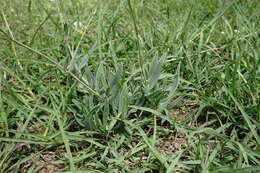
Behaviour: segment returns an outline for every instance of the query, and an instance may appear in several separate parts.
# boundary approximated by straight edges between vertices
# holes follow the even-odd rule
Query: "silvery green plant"
[[[70,109],[76,114],[76,118],[79,124],[89,130],[109,131],[122,127],[122,122],[119,123],[120,120],[128,119],[131,114],[135,114],[138,110],[145,111],[146,109],[160,112],[164,112],[173,107],[175,103],[173,100],[175,97],[175,92],[179,83],[180,63],[178,66],[174,75],[165,73],[163,71],[163,59],[155,57],[151,63],[146,66],[147,78],[144,82],[138,75],[141,73],[136,73],[136,75],[127,75],[122,64],[118,64],[113,68],[106,66],[104,62],[100,63],[98,68],[96,71],[92,71],[85,59],[83,66],[77,65],[81,72],[82,78],[90,87],[95,89],[102,97],[102,99],[96,97],[96,96],[86,93],[84,87],[79,87],[78,91],[85,94],[78,99],[73,99],[73,105]],[[164,119],[169,121],[172,120],[163,113]]]

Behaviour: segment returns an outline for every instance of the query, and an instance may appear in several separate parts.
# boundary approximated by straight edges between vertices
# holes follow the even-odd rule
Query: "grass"
[[[260,172],[260,150],[259,79],[259,2],[255,0],[248,1],[238,0],[230,1],[202,0],[173,1],[165,0],[143,1],[131,0],[85,1],[81,0],[61,1],[50,0],[38,1],[27,0],[22,3],[17,0],[4,0],[0,2],[1,14],[0,37],[0,172],[107,172],[190,172],[197,173]]]

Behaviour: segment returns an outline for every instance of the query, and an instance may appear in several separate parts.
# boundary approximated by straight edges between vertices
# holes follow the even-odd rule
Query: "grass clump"
[[[40,2],[29,0],[22,4],[17,0],[10,1],[4,0],[0,2],[1,9],[0,38],[0,168],[2,173],[13,172],[178,172],[201,172],[205,173],[236,172],[259,172],[260,145],[259,86],[259,14],[256,0],[248,1],[200,1],[194,0],[180,1],[156,0],[151,2],[130,0],[123,1],[111,0],[104,2],[92,0],[50,1],[45,0]]]

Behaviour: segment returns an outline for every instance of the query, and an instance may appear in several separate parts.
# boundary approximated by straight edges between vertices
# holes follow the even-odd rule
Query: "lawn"
[[[260,47],[260,2],[256,0],[110,0],[104,1],[98,0],[0,0],[0,21],[0,173],[54,173],[58,172],[77,173],[143,173],[255,173],[260,172],[260,77],[260,63],[259,59]]]

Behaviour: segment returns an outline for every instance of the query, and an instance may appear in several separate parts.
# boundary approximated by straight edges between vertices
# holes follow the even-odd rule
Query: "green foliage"
[[[168,74],[168,75],[162,72],[162,62],[156,58],[154,58],[150,65],[146,66],[149,73],[147,81],[142,83],[142,78],[131,77],[133,78],[127,81],[128,77],[123,73],[124,71],[122,64],[115,65],[115,72],[113,72],[113,68],[106,67],[102,61],[96,71],[91,72],[87,63],[79,69],[82,73],[82,78],[90,87],[95,89],[102,97],[102,99],[98,98],[93,95],[86,94],[82,95],[82,93],[86,93],[88,91],[83,87],[78,87],[79,93],[77,99],[73,99],[71,109],[76,115],[80,125],[84,127],[88,130],[99,130],[105,132],[109,132],[114,129],[122,127],[122,123],[117,123],[117,121],[127,120],[126,119],[137,111],[128,107],[131,106],[136,106],[154,109],[159,108],[161,112],[165,109],[169,109],[168,107],[174,99],[174,95],[178,85],[180,66],[178,66],[175,76]],[[134,86],[139,83],[140,87],[132,88],[129,86]],[[174,82],[170,81],[174,78]]]
[[[255,0],[248,1],[244,0],[225,1],[213,0],[155,0],[151,1],[139,0],[113,0],[103,1],[89,0],[53,1],[49,0],[37,1],[1,0],[0,5],[1,17],[0,24],[0,172],[38,172],[41,168],[38,164],[43,162],[49,165],[60,165],[59,172],[198,172],[207,173],[236,172],[257,172],[259,168],[260,149],[259,78],[259,2]]]

